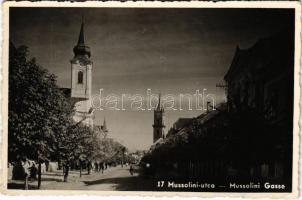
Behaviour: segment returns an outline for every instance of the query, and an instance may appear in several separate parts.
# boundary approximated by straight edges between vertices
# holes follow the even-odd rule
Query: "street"
[[[138,171],[139,170],[135,170],[133,176],[129,173],[129,166],[124,166],[123,168],[119,165],[120,166],[110,168],[104,171],[104,173],[92,171],[90,175],[87,175],[87,171],[82,172],[82,177],[79,177],[79,171],[70,171],[68,179],[68,182],[63,182],[62,170],[51,172],[47,172],[42,174],[42,182],[41,189],[56,190],[85,190],[108,191],[151,191],[153,187],[152,179],[150,179],[139,176]],[[23,188],[23,181],[15,181],[9,180],[9,188]],[[29,181],[30,189],[36,189],[37,181]]]
[[[86,186],[82,189],[89,190],[95,190],[112,191],[116,190],[117,191],[134,190],[138,191],[143,190],[151,190],[152,186],[152,180],[143,178],[139,176],[137,172],[132,175],[134,176],[131,175],[129,171],[129,167],[125,167],[123,168],[119,166],[108,170],[108,172],[103,175],[98,175],[92,179],[86,180],[83,181],[85,185]]]

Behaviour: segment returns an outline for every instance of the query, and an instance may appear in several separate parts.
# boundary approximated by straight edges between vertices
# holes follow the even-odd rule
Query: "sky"
[[[123,94],[140,94],[146,97],[147,89],[151,89],[152,94],[172,94],[178,97],[179,94],[194,94],[196,90],[202,91],[206,88],[206,93],[214,95],[217,103],[225,101],[225,95],[224,90],[216,87],[217,83],[223,83],[223,78],[229,68],[237,45],[242,49],[250,48],[258,39],[267,37],[283,29],[293,18],[292,11],[284,9],[202,9],[132,8],[10,8],[10,39],[16,46],[25,45],[29,47],[30,55],[35,58],[40,65],[56,75],[59,87],[71,87],[71,69],[70,60],[74,57],[72,49],[77,43],[82,17],[84,15],[85,29],[85,42],[91,49],[93,63],[92,94],[99,94],[99,90],[103,88],[103,97],[113,93],[119,96]],[[130,150],[147,150],[153,142],[153,111],[136,111],[129,109],[117,111],[106,110],[95,110],[95,124],[101,124],[105,116],[110,137],[116,139]],[[186,107],[181,111],[165,111],[166,133],[179,117],[195,117],[204,112],[196,109],[190,110]]]

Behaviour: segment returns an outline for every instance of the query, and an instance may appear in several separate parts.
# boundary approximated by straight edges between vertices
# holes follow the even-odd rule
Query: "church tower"
[[[104,119],[102,129],[105,134],[107,135],[108,133],[108,131],[105,118]]]
[[[159,94],[159,99],[157,107],[154,111],[154,116],[153,133],[153,143],[155,143],[158,139],[163,138],[164,138],[165,135],[164,134],[165,123],[164,120],[164,109],[161,105],[161,98]]]
[[[79,36],[77,45],[73,48],[74,56],[74,57],[71,61],[71,72],[72,70],[71,77],[72,75],[71,82],[71,97],[74,98],[81,100],[86,100],[90,99],[91,95],[92,75],[91,73],[92,69],[92,62],[90,58],[91,54],[90,49],[89,47],[85,45],[84,26],[84,22],[82,22]]]
[[[93,127],[93,110],[91,107],[90,103],[92,84],[92,65],[93,63],[91,59],[90,60],[91,54],[90,47],[86,46],[85,42],[84,27],[84,23],[82,20],[78,41],[76,45],[73,49],[74,56],[72,60],[70,61],[71,65],[71,98],[75,105],[75,114],[73,118],[76,122],[82,122],[86,125]]]

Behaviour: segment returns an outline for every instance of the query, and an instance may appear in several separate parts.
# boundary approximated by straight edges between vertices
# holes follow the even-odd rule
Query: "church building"
[[[164,130],[165,126],[164,117],[164,109],[162,105],[161,104],[161,98],[159,94],[159,99],[157,107],[154,111],[154,116],[153,133],[153,143],[155,143],[160,139],[164,139],[165,135]]]
[[[92,69],[93,63],[91,59],[91,54],[90,47],[86,46],[85,42],[84,27],[84,22],[82,22],[79,36],[78,41],[75,47],[73,48],[74,56],[70,61],[71,65],[71,99],[75,106],[75,113],[73,117],[75,122],[80,122],[92,128],[93,126],[93,109],[90,102],[91,97],[92,83]]]
[[[108,138],[108,135],[109,131],[107,127],[105,118],[104,117],[103,125],[99,125],[95,126],[96,130],[99,134],[98,133],[99,137],[104,138]]]

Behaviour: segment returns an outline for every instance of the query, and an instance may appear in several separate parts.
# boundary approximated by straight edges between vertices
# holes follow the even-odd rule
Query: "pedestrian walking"
[[[131,163],[129,171],[132,176],[133,176],[134,169],[132,164]]]
[[[91,161],[88,161],[87,165],[88,175],[90,175],[91,171],[92,165]]]
[[[100,168],[102,175],[104,171],[104,165],[102,161],[100,164]]]
[[[29,169],[30,167],[29,160],[27,158],[23,158],[22,161],[22,166],[24,170],[24,177],[25,175],[24,179],[25,177],[24,182],[24,189],[27,190],[28,190],[28,180],[30,173]]]
[[[99,169],[98,164],[96,161],[94,164],[95,172],[98,172],[99,171],[98,167]]]
[[[33,179],[37,179],[37,174],[38,170],[37,167],[36,167],[34,162],[32,162],[32,166],[30,168],[30,178]]]

